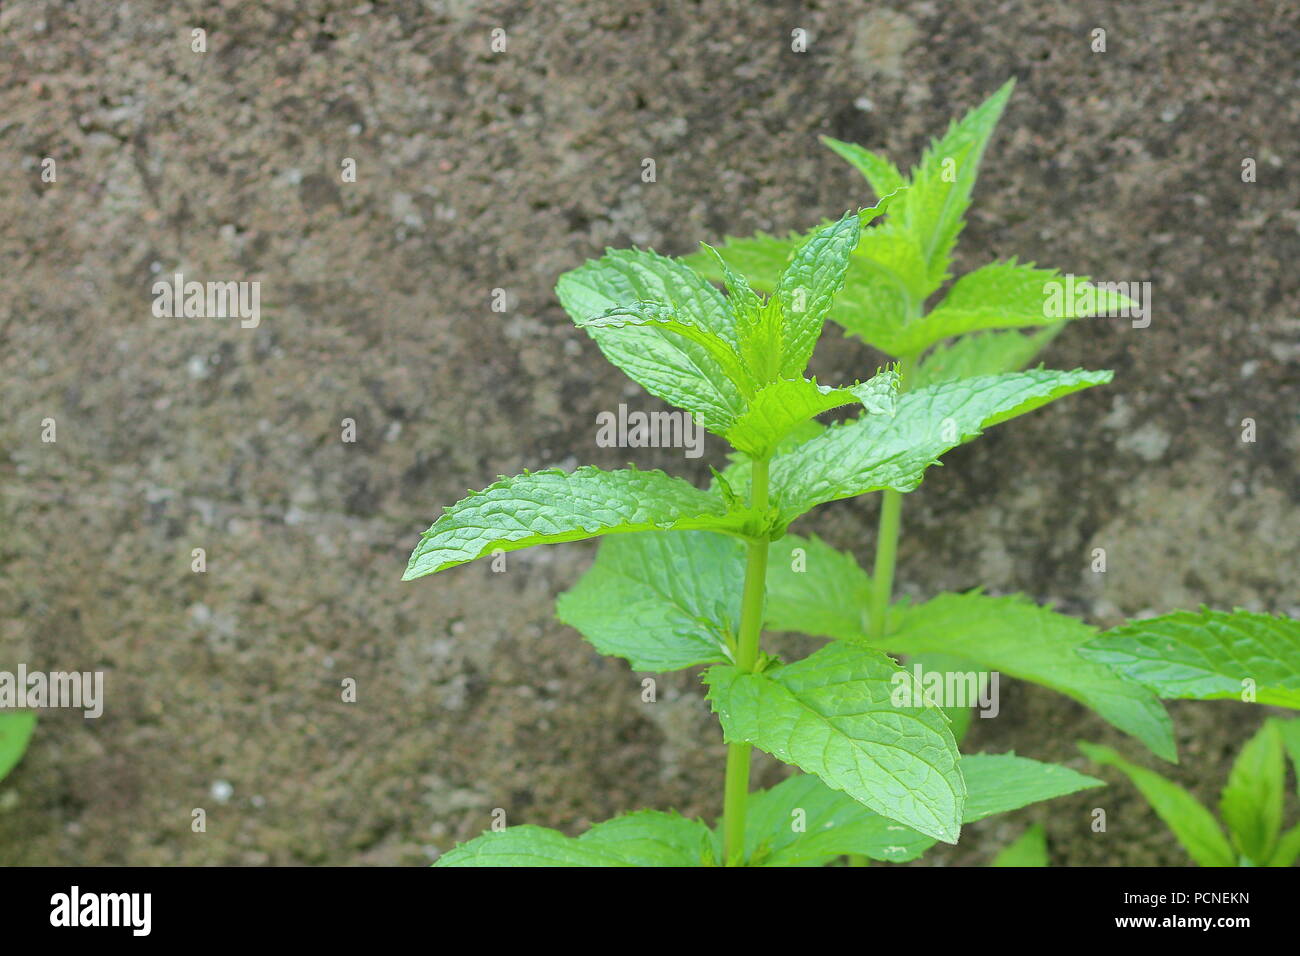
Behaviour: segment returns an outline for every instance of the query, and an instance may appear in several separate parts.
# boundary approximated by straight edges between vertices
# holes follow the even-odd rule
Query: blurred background
[[[570,324],[551,292],[558,274],[615,245],[686,254],[702,239],[802,228],[872,200],[862,179],[816,140],[826,134],[883,151],[906,169],[949,122],[1014,76],[1019,84],[986,156],[955,271],[1012,255],[1107,281],[1152,281],[1151,327],[1098,319],[1068,327],[1042,356],[1049,367],[1112,367],[1115,383],[1055,404],[951,454],[907,502],[898,588],[921,598],[945,588],[1021,592],[1105,627],[1132,615],[1202,604],[1300,614],[1298,181],[1300,9],[1280,2],[686,2],[9,2],[0,9],[0,616],[0,669],[104,671],[104,716],[43,711],[25,760],[0,785],[0,862],[11,864],[423,864],[490,825],[492,812],[578,834],[591,823],[643,805],[712,817],[721,810],[723,743],[694,672],[660,678],[657,703],[642,703],[640,677],[554,620],[553,601],[591,562],[593,543],[517,552],[499,575],[484,562],[402,585],[406,556],[441,508],[504,473],[553,465],[660,466],[703,483],[726,449],[711,436],[698,460],[674,450],[597,448],[598,411],[657,407]],[[1126,783],[1112,785],[968,827],[960,848],[935,851],[921,863],[981,864],[1033,819],[1046,824],[1055,864],[1185,864],[1186,857]],[[1006,680],[999,719],[976,720],[967,746],[1087,767],[1073,741],[1102,740],[1151,765],[1156,760],[1063,696]],[[1215,702],[1172,706],[1183,763],[1166,771],[1210,802],[1265,709]],[[260,322],[154,316],[152,283],[180,271],[187,279],[261,282]],[[834,503],[796,527],[870,559],[878,500]],[[829,328],[813,362],[821,381],[849,381],[874,371],[881,357]],[[785,771],[760,758],[755,782],[773,784]],[[1092,807],[1108,809],[1108,833],[1089,831]],[[1108,550],[1108,573],[1089,570],[1095,547]]]

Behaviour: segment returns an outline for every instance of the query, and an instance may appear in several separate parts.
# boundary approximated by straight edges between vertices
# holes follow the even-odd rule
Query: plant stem
[[[759,657],[769,540],[764,537],[749,541],[735,666],[742,671],[753,672]],[[738,865],[743,861],[746,814],[752,746],[747,743],[729,743],[728,748],[724,796],[724,865]],[[756,511],[765,512],[768,506],[768,459],[756,460],[752,464],[751,489],[751,505]]]
[[[897,548],[901,522],[902,494],[894,489],[886,489],[883,493],[878,533],[869,612],[871,637],[878,641],[884,638],[886,630],[886,617],[892,594]],[[917,361],[917,355],[902,357],[899,364],[900,393],[908,391]]]
[[[748,792],[750,761],[752,746],[744,743],[729,743],[727,755],[724,800],[724,863],[728,866],[740,864],[744,850],[744,835],[746,808]]]
[[[890,603],[901,519],[902,493],[892,489],[886,489],[883,494],[872,583],[869,618],[872,639],[878,641],[885,637],[887,609]]]

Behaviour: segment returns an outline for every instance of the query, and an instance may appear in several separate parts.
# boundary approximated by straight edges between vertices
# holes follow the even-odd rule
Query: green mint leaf
[[[756,313],[762,306],[761,300],[744,275],[734,271],[716,249],[706,243],[701,243],[705,256],[710,258],[716,266],[718,280],[723,282],[727,291],[729,305],[735,317]],[[702,270],[696,270],[701,275],[712,278]],[[739,330],[736,337],[739,343],[740,337]]]
[[[757,383],[766,384],[773,382],[780,376],[781,361],[784,345],[783,341],[786,322],[781,301],[774,297],[737,313],[737,331],[740,358],[753,381]]]
[[[674,812],[642,811],[624,815],[594,826],[578,840],[587,844],[599,846],[603,851],[620,856],[629,866],[698,866],[712,862],[710,850],[710,829],[702,820],[685,818]]]
[[[959,766],[966,780],[968,795],[963,822],[968,823],[1083,790],[1105,785],[1103,781],[1061,765],[1046,763],[1018,756],[1011,753],[963,755]]]
[[[860,216],[851,213],[815,231],[800,245],[778,281],[775,294],[766,302],[709,247],[703,250],[716,260],[731,296],[723,305],[729,320],[721,322],[712,310],[713,298],[699,295],[703,279],[690,272],[694,284],[681,275],[687,267],[644,252],[631,257],[613,253],[565,276],[557,287],[576,324],[595,336],[605,351],[635,345],[619,362],[630,374],[653,392],[689,410],[706,428],[726,436],[736,448],[756,457],[768,457],[789,431],[817,414],[857,400],[878,413],[891,408],[897,385],[895,373],[840,391],[801,377],[858,237]],[[604,298],[612,299],[648,271],[661,293],[675,295],[675,301],[640,298],[617,302],[593,314],[585,314]],[[641,336],[647,330],[663,336],[651,342]],[[640,281],[640,292],[653,283]],[[688,345],[700,354],[687,355]]]
[[[1269,719],[1242,749],[1234,763],[1220,798],[1220,813],[1235,848],[1242,855],[1256,865],[1266,865],[1272,857],[1281,832],[1285,784],[1285,760],[1282,739],[1276,723]]]
[[[1230,867],[1237,865],[1237,859],[1217,822],[1209,810],[1184,788],[1155,772],[1126,760],[1111,748],[1080,742],[1078,746],[1093,762],[1114,767],[1124,773],[1139,791],[1197,864],[1204,866]]]
[[[17,764],[26,750],[36,724],[37,716],[34,711],[14,711],[0,712],[0,780],[4,779]]]
[[[1300,620],[1239,610],[1230,613],[1203,608],[1200,612],[1181,611],[1145,620],[1132,621],[1108,631],[1080,651],[1084,656],[1107,665],[1168,699],[1235,699],[1300,709]]]
[[[731,660],[730,642],[737,633],[745,562],[743,545],[729,537],[708,532],[677,531],[614,536],[603,541],[591,569],[557,601],[557,618],[581,632],[600,653],[626,658],[637,671],[668,671]]]
[[[904,666],[914,671],[918,666],[923,674],[944,680],[944,686],[960,686],[966,689],[965,703],[940,706],[950,723],[950,729],[960,746],[975,717],[976,706],[985,694],[988,683],[988,675],[972,662],[951,654],[935,653],[908,654]]]
[[[978,669],[994,671],[1049,687],[1086,705],[1121,730],[1138,738],[1163,760],[1177,760],[1171,722],[1159,700],[1149,691],[1123,678],[1105,666],[1080,657],[1076,650],[1098,632],[1082,621],[1026,601],[1017,596],[994,597],[972,592],[964,594],[943,594],[923,604],[892,609],[892,633],[883,639],[882,649],[905,654],[947,653],[972,662]]]
[[[821,334],[824,321],[836,296],[843,287],[850,257],[859,240],[860,216],[849,211],[837,222],[817,230],[796,251],[778,280],[774,298],[781,303],[784,322],[780,374],[786,377],[801,376]]]
[[[767,790],[752,794],[747,808],[745,858],[752,865],[791,867],[802,866],[819,866],[845,854],[856,854],[880,861],[899,863],[918,858],[935,843],[934,839],[868,810],[844,793],[830,789],[814,774],[798,774]],[[720,858],[720,831],[715,838]]]
[[[759,674],[745,673],[730,665],[713,666],[705,674],[710,703],[720,719],[728,742],[747,742],[822,779],[831,789],[843,791],[868,808],[945,842],[956,842],[966,791],[957,767],[957,750],[944,716],[935,708],[900,709],[891,703],[894,675],[901,670],[888,656],[843,644],[832,644],[795,663],[776,667]]]
[[[1291,867],[1300,856],[1300,824],[1297,824],[1282,835],[1272,856],[1267,865],[1271,867]]]
[[[679,314],[675,308],[663,303],[640,301],[625,305],[617,306],[591,318],[575,321],[576,326],[589,330],[623,329],[631,327],[650,327],[679,336],[703,348],[741,394],[746,395],[753,391],[754,381],[742,366],[733,347],[713,333],[690,324],[689,319]]]
[[[1072,372],[1039,370],[951,382],[902,394],[893,417],[867,416],[853,422],[825,429],[822,434],[771,460],[771,477],[775,501],[786,524],[821,503],[890,488],[906,493],[918,487],[926,470],[943,453],[980,434],[983,429],[1025,413],[1068,394],[1110,381],[1113,373],[1077,370]]]
[[[899,380],[897,373],[887,369],[867,381],[843,388],[818,385],[815,379],[779,379],[762,386],[749,401],[745,413],[722,434],[737,450],[758,458],[767,458],[779,449],[789,448],[821,432],[821,426],[811,422],[812,417],[835,408],[859,402],[867,414],[892,415],[897,407]]]
[[[439,867],[691,867],[703,865],[710,857],[711,832],[702,821],[686,819],[676,814],[653,811],[640,811],[597,824],[577,838],[570,838],[556,830],[530,825],[510,827],[500,831],[490,831],[451,850],[433,864]]]
[[[647,251],[617,250],[562,275],[555,288],[561,303],[576,323],[584,323],[611,310],[638,302],[660,303],[672,310],[680,326],[689,326],[735,347],[734,318],[721,292],[682,263]],[[716,430],[727,427],[744,409],[743,394],[712,349],[659,324],[625,325],[614,327],[591,326],[586,329],[608,359],[655,396],[691,412],[707,429]]]
[[[955,282],[946,298],[925,317],[902,328],[890,344],[900,354],[918,354],[942,339],[984,330],[1050,326],[1062,321],[1116,313],[1117,309],[1134,304],[1125,295],[1093,286],[1087,277],[1073,277],[1071,286],[1057,270],[1037,268],[1030,264],[1020,264],[1013,260],[987,265],[963,276]],[[1073,296],[1064,295],[1067,288],[1073,289]]]
[[[597,848],[587,849],[576,840],[552,829],[530,825],[521,825],[494,832],[490,831],[447,852],[435,861],[434,867],[591,867],[624,865],[621,860],[600,852]]]
[[[833,791],[814,775],[797,775],[771,789],[752,795],[746,823],[746,859],[768,866],[797,866],[820,865],[845,854],[857,854],[881,861],[899,863],[918,858],[935,843],[934,839],[867,810],[843,792]],[[961,756],[959,767],[965,779],[968,794],[962,822],[967,823],[1104,784],[1098,779],[1067,769],[1010,754]]]
[[[896,357],[904,356],[897,343],[905,327],[921,311],[927,292],[927,265],[920,244],[892,217],[888,222],[863,231],[847,272],[844,288],[837,298],[830,317],[848,333],[858,337],[874,347]]]
[[[724,432],[724,437],[738,450],[759,458],[769,457],[781,441],[792,429],[818,414],[860,400],[855,390],[820,386],[813,380],[795,378],[776,380],[760,387],[738,421]]]
[[[734,271],[745,276],[748,284],[755,290],[766,293],[774,292],[779,279],[797,248],[807,239],[807,235],[791,231],[784,238],[761,232],[749,237],[724,237],[722,243],[683,257],[680,261],[704,278],[717,282],[726,282],[726,275],[720,265],[720,261],[726,263]]]
[[[821,229],[834,224],[824,219],[818,227],[803,233],[791,231],[784,238],[760,232],[750,237],[741,238],[726,236],[720,246],[711,246],[684,257],[680,261],[702,276],[712,281],[723,282],[727,278],[719,263],[720,259],[732,269],[744,275],[752,288],[765,293],[775,292],[781,275],[789,265],[796,251]],[[883,197],[875,206],[861,208],[858,214],[860,226],[864,229],[877,218],[886,214],[905,194],[904,188]]]
[[[447,508],[423,536],[411,556],[403,580],[410,580],[467,562],[499,550],[509,551],[537,545],[580,540],[608,533],[676,529],[712,529],[739,533],[747,521],[746,512],[731,511],[720,495],[698,489],[686,481],[657,471],[626,470],[608,471],[585,465],[570,474],[553,469],[505,478]]]
[[[912,380],[912,387],[916,388],[985,375],[993,375],[1016,371],[1026,367],[1064,328],[1064,323],[1058,323],[1028,336],[1016,330],[965,335],[951,342],[936,346],[919,365]]]
[[[765,625],[773,630],[792,631],[850,641],[858,639],[868,629],[864,611],[870,604],[871,582],[852,554],[838,551],[815,536],[804,538],[790,533],[770,544],[766,584]]]
[[[849,163],[863,175],[877,196],[882,199],[907,186],[906,182],[902,174],[894,164],[885,157],[857,145],[822,135],[821,142]]]
[[[952,124],[945,135],[932,143],[911,175],[904,201],[895,214],[921,246],[927,264],[929,292],[938,288],[946,278],[951,251],[964,224],[963,217],[969,205],[980,162],[987,143],[1001,116],[1014,85],[1013,80],[1006,83],[983,103]]]
[[[959,330],[956,334],[987,328],[1017,328],[1100,315],[1136,305],[1131,299],[1115,290],[1094,285],[1088,276],[1065,277],[1056,268],[1041,268],[1032,263],[1021,263],[1014,258],[990,263],[963,276],[955,282],[942,302],[920,323],[950,324]],[[1046,305],[1059,314],[1045,321],[1043,316]]]
[[[897,372],[892,369],[880,371],[868,381],[849,387],[868,414],[893,416],[897,409],[901,380]]]
[[[1029,827],[1024,834],[997,854],[989,865],[993,867],[1047,867],[1049,863],[1048,851],[1045,828],[1039,822]]]
[[[557,284],[562,303],[576,322],[618,306],[638,301],[660,302],[667,305],[688,324],[710,333],[735,346],[734,318],[724,296],[704,278],[680,261],[646,250],[631,249],[611,250],[604,255],[562,275]]]

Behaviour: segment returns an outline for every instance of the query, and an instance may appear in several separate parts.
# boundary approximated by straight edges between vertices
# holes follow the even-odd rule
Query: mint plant
[[[952,254],[968,209],[982,156],[1013,89],[1010,81],[935,140],[907,177],[886,157],[860,146],[824,137],[822,141],[863,175],[888,212],[864,231],[845,269],[844,288],[826,315],[853,335],[897,361],[899,393],[948,386],[1025,367],[1069,320],[1114,313],[1134,305],[1127,297],[1077,276],[1064,296],[1064,277],[1056,270],[1011,260],[992,262],[956,279],[933,308],[927,304],[949,280]],[[884,488],[871,577],[867,577],[848,554],[829,560],[838,577],[817,584],[822,599],[840,611],[807,617],[809,599],[796,606],[775,605],[773,627],[862,642],[940,667],[995,670],[1056,689],[1085,704],[1168,760],[1177,759],[1169,719],[1153,693],[1074,651],[1097,635],[1089,625],[1015,597],[991,597],[978,592],[942,595],[918,607],[891,607],[904,487]],[[723,279],[727,268],[744,269],[754,289],[769,290],[807,236],[759,236],[726,239],[717,249],[688,256],[686,261],[715,281]],[[810,583],[793,578],[792,588]]]
[[[1126,297],[1077,279],[1052,308],[1049,293],[1060,273],[1015,261],[995,262],[956,280],[933,310],[925,303],[943,286],[985,145],[1010,93],[1010,83],[937,140],[907,179],[886,159],[852,144],[826,141],[865,175],[881,201],[802,235],[733,239],[680,261],[639,250],[612,251],[560,278],[560,302],[609,359],[652,394],[683,409],[736,450],[706,490],[658,471],[545,470],[503,479],[445,510],[413,552],[405,579],[435,573],[498,551],[605,536],[591,570],[557,604],[558,615],[600,650],[647,672],[700,667],[728,747],[721,818],[715,827],[663,811],[640,811],[597,825],[577,838],[528,824],[488,833],[442,856],[438,865],[817,865],[844,855],[898,862],[915,858],[938,840],[956,841],[961,824],[1101,783],[1071,770],[1015,756],[958,753],[970,708],[946,707],[893,659],[900,656],[941,675],[1003,673],[1048,686],[1078,700],[1167,760],[1176,760],[1171,724],[1159,697],[1238,697],[1295,706],[1300,642],[1293,620],[1208,611],[1192,622],[1182,613],[1105,632],[1014,595],[944,594],[920,603],[891,600],[902,501],[941,455],[990,427],[1075,391],[1109,381],[1109,372],[1021,370],[1068,320],[1128,308]],[[818,539],[788,534],[787,527],[821,504],[876,491],[884,493],[873,575]],[[868,380],[832,388],[807,377],[807,365],[827,317],[897,360]],[[821,636],[832,642],[800,661],[784,662],[763,651],[763,627]],[[749,762],[755,746],[806,772],[762,793],[749,793]],[[1001,865],[1043,865],[1045,836],[1033,829],[998,858]],[[826,427],[815,416],[847,405],[861,408],[856,419]]]
[[[684,410],[735,448],[734,460],[704,489],[656,470],[545,470],[504,478],[444,510],[413,551],[404,580],[430,575],[498,551],[606,536],[591,571],[559,602],[559,614],[602,652],[624,658],[637,670],[668,671],[700,666],[727,745],[722,818],[715,827],[671,813],[644,810],[597,825],[577,838],[528,824],[489,832],[443,855],[438,865],[816,865],[850,853],[893,862],[914,858],[936,841],[956,842],[962,824],[1100,783],[1072,770],[1008,754],[962,756],[946,715],[870,635],[878,629],[862,616],[862,599],[876,592],[851,560],[815,540],[787,534],[788,526],[821,504],[876,491],[910,492],[940,456],[989,427],[1110,379],[1111,372],[1078,370],[1009,372],[902,389],[906,372],[887,368],[868,380],[832,388],[805,376],[809,358],[853,264],[863,225],[884,214],[894,197],[824,225],[796,245],[765,296],[711,249],[726,295],[682,262],[640,250],[613,251],[561,277],[556,290],[564,307],[608,358],[651,393]],[[1081,638],[1078,632],[1059,634],[1034,615],[1050,613],[1022,603],[974,608],[991,655],[1023,656],[1025,673],[1048,672]],[[1074,654],[1075,672],[1054,679],[1111,712],[1115,722],[1160,746],[1171,746],[1155,695]],[[798,612],[800,629],[836,639],[803,659],[788,663],[766,653],[760,643],[764,621],[782,627]],[[754,746],[806,772],[763,793],[749,792],[750,760]],[[946,607],[915,608],[917,628],[898,637],[908,651],[943,633]],[[827,428],[813,417],[845,405],[860,405],[859,417]],[[911,703],[895,703],[899,688],[908,689]],[[970,660],[985,654],[970,638]]]
[[[1153,771],[1124,759],[1114,749],[1081,742],[1078,747],[1096,763],[1117,768],[1132,782],[1196,864],[1203,866],[1259,866],[1290,867],[1300,856],[1300,822],[1283,832],[1286,751],[1290,754],[1300,793],[1300,717],[1288,720],[1268,719],[1240,751],[1221,793],[1219,809],[1227,836],[1209,809],[1184,788]]]

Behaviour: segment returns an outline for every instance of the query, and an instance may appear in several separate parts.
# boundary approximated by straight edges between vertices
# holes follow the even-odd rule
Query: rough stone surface
[[[1154,283],[1154,321],[1141,331],[1114,320],[1079,323],[1052,343],[1048,365],[1115,368],[1115,384],[1059,403],[954,453],[907,502],[899,586],[913,596],[978,585],[1052,601],[1097,623],[1201,602],[1297,613],[1298,305],[1298,10],[1275,4],[850,3],[780,4],[438,2],[16,3],[0,10],[0,261],[0,668],[105,670],[109,699],[101,720],[47,712],[24,762],[0,787],[0,863],[423,863],[489,824],[492,812],[573,832],[628,808],[651,806],[710,816],[720,809],[722,744],[693,673],[661,678],[657,704],[642,704],[640,678],[553,620],[552,600],[590,561],[590,544],[512,554],[504,575],[477,564],[411,584],[398,583],[408,550],[439,509],[501,473],[560,464],[663,466],[703,481],[709,458],[594,447],[595,413],[624,401],[655,408],[567,322],[551,291],[556,276],[612,244],[687,253],[698,239],[800,227],[871,198],[855,173],[816,142],[820,133],[860,142],[909,164],[948,121],[1014,75],[1020,84],[991,148],[962,244],[958,271],[1013,254],[1084,275]],[[1129,787],[1114,786],[971,827],[960,849],[937,851],[926,864],[982,863],[1034,818],[1047,823],[1055,863],[1180,863],[1186,859]],[[1063,697],[1013,682],[996,721],[976,722],[972,745],[1083,766],[1076,738],[1139,749]],[[1244,704],[1174,706],[1184,762],[1174,775],[1212,801],[1234,751],[1265,714]],[[179,271],[189,279],[261,281],[262,324],[153,317],[151,283]],[[870,556],[876,501],[839,502],[798,528]],[[814,361],[823,382],[874,371],[880,356],[831,332]],[[1108,833],[1088,829],[1095,806],[1108,808]],[[207,30],[207,53],[191,52],[191,29]],[[1089,571],[1094,548],[1107,549],[1107,573]],[[781,768],[762,761],[755,779],[775,783]],[[793,29],[808,31],[807,53],[790,51]],[[1089,51],[1093,28],[1106,29],[1106,53]],[[191,572],[192,549],[206,549],[207,573]],[[357,703],[340,700],[343,679],[357,680]],[[493,289],[505,289],[509,311],[491,312]],[[506,53],[488,48],[495,27],[506,30]],[[206,833],[191,832],[193,809],[206,809]],[[657,182],[640,181],[644,158],[656,160]],[[40,441],[45,418],[57,421],[57,442]],[[44,158],[56,160],[57,182],[41,182]]]

